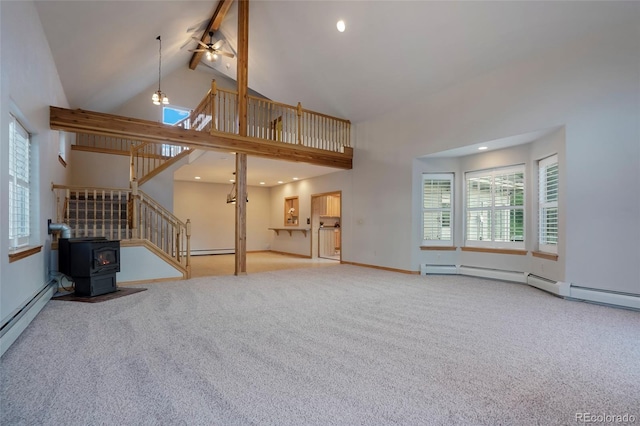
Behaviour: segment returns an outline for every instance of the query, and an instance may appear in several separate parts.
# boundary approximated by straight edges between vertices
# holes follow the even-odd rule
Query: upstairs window
[[[184,120],[190,116],[190,110],[174,106],[163,106],[163,110],[162,119],[163,124],[174,126],[180,123]]]
[[[450,173],[446,174],[423,174],[422,181],[423,229],[423,245],[453,245],[453,234],[452,230],[453,210],[453,174]]]
[[[9,145],[9,248],[13,249],[25,246],[29,244],[30,230],[30,138],[28,133],[12,114],[10,116],[9,131],[10,132]]]
[[[558,169],[558,156],[554,155],[539,161],[538,166],[539,179],[538,192],[539,211],[538,212],[538,246],[539,251],[557,254],[558,234],[558,186],[559,182]]]
[[[525,213],[524,207],[525,193],[525,165],[518,165],[509,167],[470,172],[466,173],[466,245],[471,246],[520,249],[524,249]]]

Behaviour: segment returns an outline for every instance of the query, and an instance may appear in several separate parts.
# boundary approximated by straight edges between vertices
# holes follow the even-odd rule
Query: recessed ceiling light
[[[295,180],[299,180],[299,178],[297,177],[293,177],[294,182]]]
[[[262,185],[265,185],[265,182],[261,182],[258,184]]]
[[[343,20],[339,20],[336,25],[339,32],[344,32],[346,28],[345,22]]]
[[[283,181],[279,181],[276,183],[280,184],[285,183]]]
[[[486,146],[482,146],[477,149],[479,150],[486,150],[489,148]]]
[[[199,180],[202,178],[199,176],[195,176],[194,179]]]

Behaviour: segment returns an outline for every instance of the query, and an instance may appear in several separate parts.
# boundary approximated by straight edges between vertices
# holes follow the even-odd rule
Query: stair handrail
[[[162,144],[145,142],[130,149],[130,182],[137,181],[140,185],[159,173],[166,168],[170,166],[172,160],[176,161],[190,151],[190,147],[177,144],[167,143]],[[150,153],[145,151],[151,150]]]
[[[51,188],[56,198],[56,222],[61,223],[68,219],[85,221],[85,229],[72,229],[72,236],[77,237],[84,237],[88,236],[114,238],[123,240],[136,239],[143,239],[150,243],[182,270],[186,278],[190,277],[191,272],[190,251],[191,223],[189,219],[184,222],[144,192],[139,190],[135,180],[131,189],[125,188],[79,186],[52,184]],[[117,199],[126,202],[126,208],[114,211],[104,207],[105,194],[117,194]],[[68,208],[72,195],[77,197],[84,195],[84,214],[69,215]],[[125,228],[110,228],[105,226],[105,221],[113,221],[115,217],[126,222]],[[98,196],[102,196],[102,209],[95,209],[89,214],[91,205],[97,205]],[[93,228],[87,228],[86,221],[94,221]],[[95,225],[101,221],[102,225]]]

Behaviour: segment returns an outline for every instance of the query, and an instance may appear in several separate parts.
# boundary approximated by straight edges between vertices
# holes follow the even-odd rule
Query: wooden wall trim
[[[10,263],[20,260],[40,252],[43,246],[39,245],[40,246],[31,246],[23,248],[16,249],[9,252],[8,257]]]
[[[453,251],[457,250],[457,246],[420,246],[420,250],[427,251]]]
[[[107,154],[117,155],[130,156],[130,152],[128,151],[117,150],[113,149],[101,148],[92,147],[77,145],[71,145],[71,149],[75,151],[79,151],[92,152]]]
[[[497,254],[520,255],[525,255],[529,252],[526,250],[508,249],[494,248],[474,247],[470,247],[461,247],[461,251],[475,252],[492,253]]]
[[[533,251],[531,256],[548,260],[556,261],[558,260],[558,256],[559,255],[550,253],[535,251]]]

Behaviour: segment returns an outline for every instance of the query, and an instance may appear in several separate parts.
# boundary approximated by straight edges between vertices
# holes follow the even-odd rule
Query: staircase
[[[190,278],[190,241],[191,225],[189,220],[183,222],[139,189],[135,180],[131,189],[87,187],[76,187],[60,185],[51,185],[56,198],[56,222],[68,224],[71,228],[72,238],[85,237],[103,237],[120,240],[122,246],[144,246],[183,273],[184,278]]]
[[[185,146],[173,144],[161,144],[146,142],[140,144],[131,146],[130,151],[130,181],[136,181],[141,185],[180,160],[192,152],[190,148]]]

